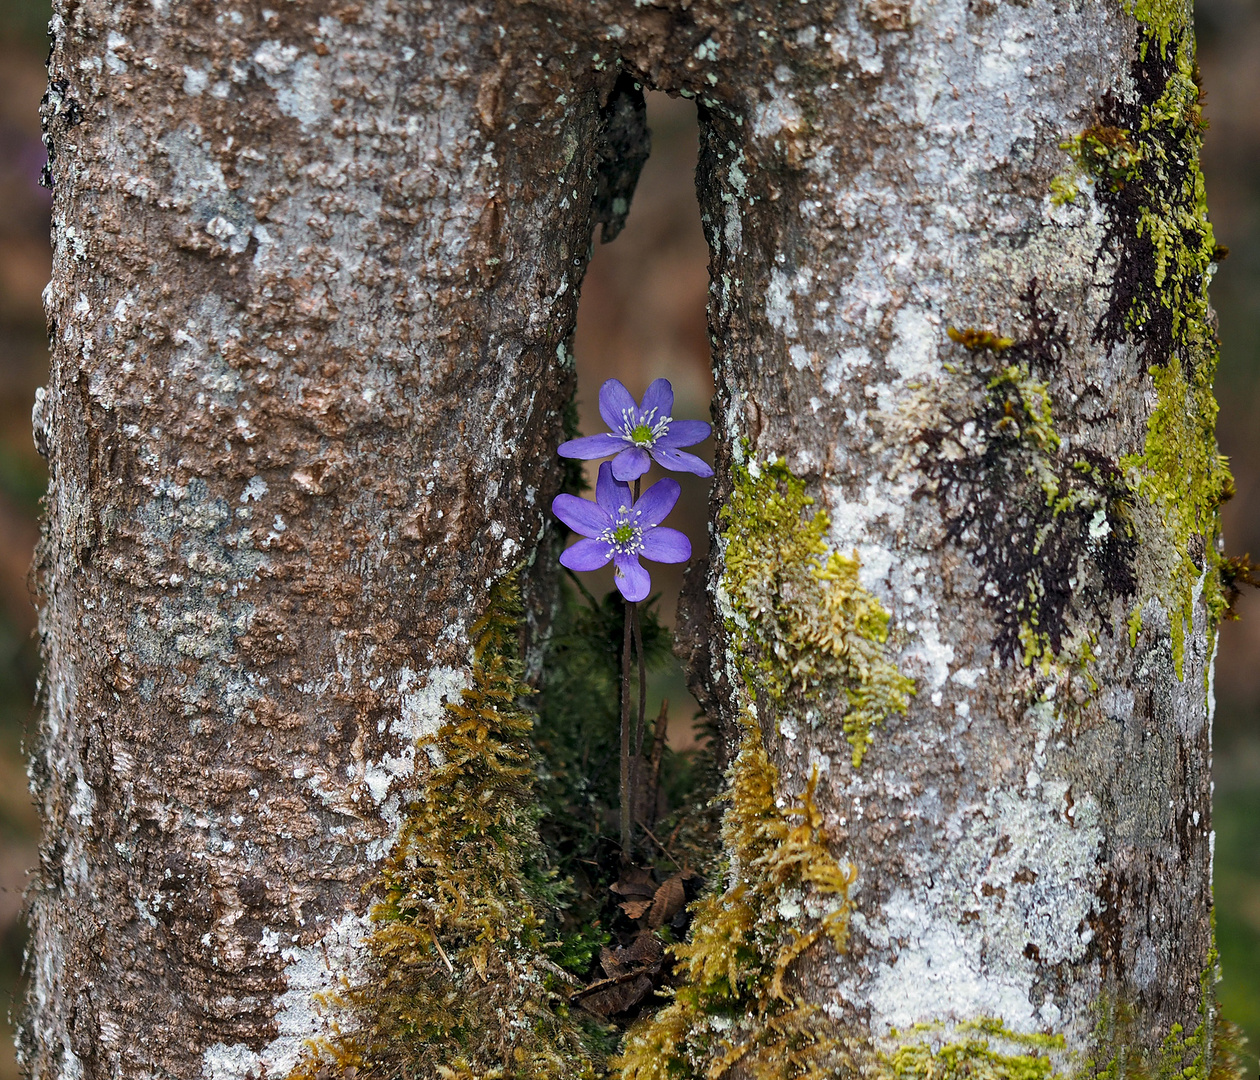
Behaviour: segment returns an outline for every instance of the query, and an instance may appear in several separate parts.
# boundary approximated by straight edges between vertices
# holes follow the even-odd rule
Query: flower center
[[[610,545],[616,554],[638,554],[643,548],[643,529],[635,522],[641,512],[623,507],[619,510],[616,522],[597,538]]]
[[[672,417],[668,416],[657,417],[657,410],[654,408],[647,413],[639,414],[631,410],[626,410],[623,414],[623,424],[621,437],[635,447],[650,448],[663,436],[668,432]]]

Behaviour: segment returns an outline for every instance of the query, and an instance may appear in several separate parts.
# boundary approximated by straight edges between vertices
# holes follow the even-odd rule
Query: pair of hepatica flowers
[[[640,558],[663,563],[684,563],[691,555],[691,544],[683,532],[661,525],[680,497],[680,485],[671,478],[661,479],[639,495],[639,482],[654,460],[666,469],[710,477],[713,471],[702,459],[681,449],[703,441],[712,431],[708,422],[672,418],[673,392],[668,379],[656,379],[648,388],[640,405],[618,379],[605,381],[599,393],[599,411],[610,432],[566,441],[557,449],[560,456],[588,460],[614,455],[599,468],[594,502],[568,494],[556,496],[552,513],[582,538],[562,553],[560,563],[574,571],[592,571],[614,562],[616,586],[626,600],[634,604],[646,598],[651,588],[650,573],[640,564]]]

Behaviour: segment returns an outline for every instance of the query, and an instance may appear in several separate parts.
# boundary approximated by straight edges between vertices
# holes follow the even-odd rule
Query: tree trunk
[[[567,344],[593,224],[618,229],[643,150],[636,82],[698,99],[703,137],[698,186],[710,246],[718,456],[712,561],[689,599],[686,642],[698,688],[738,747],[726,827],[730,874],[698,914],[675,1003],[634,1030],[619,1068],[624,1076],[933,1075],[952,1060],[994,1076],[1106,1071],[1205,1076],[1218,1064],[1210,893],[1210,661],[1222,597],[1216,510],[1229,485],[1212,437],[1214,337],[1205,295],[1213,249],[1197,166],[1199,123],[1188,16],[1178,5],[1026,3],[567,4],[303,3],[272,11],[212,4],[59,2],[46,115],[55,198],[52,379],[35,412],[52,473],[41,567],[46,705],[33,773],[47,827],[32,905],[32,994],[22,1053],[32,1076],[280,1077],[304,1066],[304,1041],[356,1023],[313,998],[360,977],[371,920],[363,887],[398,850],[411,791],[434,766],[415,749],[482,674],[470,651],[494,586],[522,564],[531,643],[546,624],[555,548],[546,510],[562,479],[554,453],[574,379]],[[452,1075],[486,1075],[491,1065],[451,1059]]]
[[[560,477],[552,462],[575,377],[567,346],[589,243],[600,106],[616,72],[569,74],[534,59],[572,47],[541,23],[504,38],[486,12],[449,5],[281,5],[277,13],[211,4],[60,4],[46,110],[56,205],[54,280],[48,295],[54,370],[35,422],[47,438],[51,475],[42,566],[46,705],[34,776],[47,827],[32,908],[32,1006],[23,1049],[33,1076],[242,1076],[291,1068],[312,1026],[313,993],[333,987],[363,934],[364,886],[395,842],[417,736],[434,728],[469,677],[469,626],[486,608],[490,585],[536,553]]]

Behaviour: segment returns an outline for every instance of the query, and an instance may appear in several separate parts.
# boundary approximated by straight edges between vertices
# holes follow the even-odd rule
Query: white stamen
[[[621,437],[632,445],[649,449],[667,432],[673,416],[665,416],[654,420],[657,411],[655,407],[645,413],[640,413],[636,410],[622,410],[623,428]],[[641,442],[635,438],[634,431],[640,427],[647,427],[650,433],[646,442]]]
[[[643,528],[637,523],[642,514],[641,510],[622,507],[618,511],[617,518],[613,525],[600,534],[597,539],[610,545],[614,554],[637,554],[643,550]],[[617,531],[628,526],[631,530],[628,538],[620,542],[615,537]]]

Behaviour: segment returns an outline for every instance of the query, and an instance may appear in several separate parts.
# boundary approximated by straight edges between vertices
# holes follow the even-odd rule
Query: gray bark
[[[488,586],[536,551],[559,475],[551,465],[574,375],[567,345],[589,241],[600,95],[616,74],[588,75],[580,87],[542,61],[571,47],[544,26],[506,41],[484,11],[382,4],[258,10],[212,5],[87,3],[60,6],[47,107],[55,187],[55,270],[48,296],[54,371],[36,423],[47,435],[51,476],[42,569],[46,713],[34,768],[46,829],[32,911],[32,1006],[23,1043],[26,1066],[35,1076],[238,1076],[291,1064],[312,1023],[312,993],[336,983],[338,962],[360,937],[364,884],[390,845],[417,735],[441,720],[441,702],[465,684],[469,625],[484,608]]]
[[[273,12],[215,4],[60,2],[46,111],[55,186],[52,378],[35,417],[52,473],[41,567],[46,703],[34,774],[46,830],[32,906],[32,991],[23,1058],[34,1076],[283,1076],[323,1023],[311,996],[353,970],[366,919],[362,886],[391,845],[415,744],[468,677],[468,632],[494,581],[523,561],[538,568],[527,589],[544,611],[561,411],[574,386],[567,342],[593,224],[614,219],[635,147],[608,148],[603,111],[620,71],[700,102],[700,195],[710,247],[718,461],[714,514],[731,493],[731,467],[781,456],[829,516],[830,549],[860,555],[862,583],[892,616],[888,655],[917,686],[908,714],[889,716],[855,769],[836,698],[774,697],[741,676],[720,532],[706,589],[692,601],[696,678],[727,725],[752,701],[787,800],[817,768],[829,844],[858,870],[848,952],[804,957],[795,980],[853,1040],[878,1048],[914,1024],[1000,1018],[1013,1032],[1061,1034],[1072,1052],[1095,1048],[1100,1001],[1131,1011],[1133,1047],[1153,1053],[1175,1024],[1194,1030],[1210,972],[1209,620],[1198,592],[1183,649],[1176,645],[1178,540],[1120,459],[1141,453],[1157,398],[1147,368],[1168,364],[1170,344],[1113,314],[1133,237],[1107,231],[1115,209],[1087,182],[1073,204],[1054,205],[1050,181],[1071,166],[1059,144],[1112,110],[1158,97],[1137,78],[1149,32],[1114,3],[672,5],[306,4]],[[1051,538],[1070,550],[1054,571],[1010,567],[1045,468],[1070,470],[1079,458],[1113,478],[1086,516],[1050,515]],[[1013,467],[985,458],[984,408],[1003,366],[1021,363],[1052,404],[1060,446],[1012,444]],[[947,327],[991,329],[1017,345],[971,352],[948,338]],[[1203,522],[1193,557],[1213,575],[1214,521]],[[1125,627],[1133,610],[1144,616],[1135,648]],[[1029,619],[1047,644],[1026,656]]]

